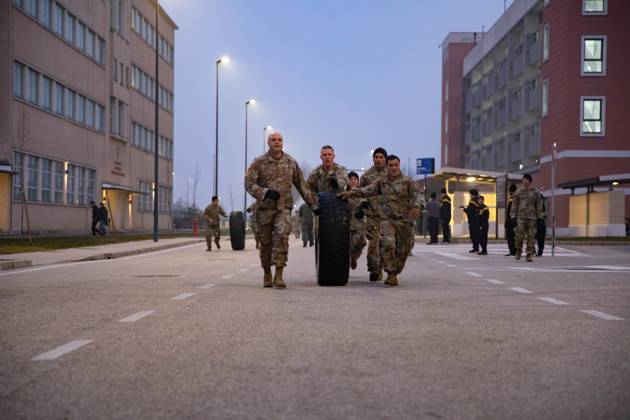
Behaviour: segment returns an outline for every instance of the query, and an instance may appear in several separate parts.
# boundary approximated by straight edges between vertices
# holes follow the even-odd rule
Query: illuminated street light
[[[214,155],[215,162],[214,191],[214,195],[218,195],[218,141],[219,124],[218,120],[219,116],[219,64],[228,64],[230,61],[229,57],[223,56],[216,61],[216,92],[215,115],[215,157]]]

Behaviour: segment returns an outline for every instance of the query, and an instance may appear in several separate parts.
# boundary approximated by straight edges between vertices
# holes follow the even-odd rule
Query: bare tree
[[[193,176],[193,201],[192,205],[193,211],[196,207],[196,201],[197,195],[196,190],[197,192],[197,187],[200,177],[198,162],[198,160],[195,165],[195,168]]]
[[[28,117],[26,109],[22,107],[19,114],[18,121],[18,131],[17,136],[19,153],[22,160],[21,171],[18,175],[21,178],[20,185],[22,204],[22,208],[21,215],[25,215],[26,219],[29,244],[32,244],[32,236],[26,191],[24,187],[24,183],[27,163],[24,159],[24,148],[28,141],[29,133],[27,121]],[[22,221],[21,233],[23,234],[23,218]]]

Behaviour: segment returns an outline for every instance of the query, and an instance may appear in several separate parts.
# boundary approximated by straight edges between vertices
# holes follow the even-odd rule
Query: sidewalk
[[[145,240],[78,248],[72,248],[48,251],[21,253],[12,254],[0,256],[0,270],[7,270],[32,266],[46,265],[67,262],[72,262],[116,258],[194,244],[203,242],[203,238],[194,238],[184,237],[182,238],[170,238],[160,239],[157,243],[152,240]]]

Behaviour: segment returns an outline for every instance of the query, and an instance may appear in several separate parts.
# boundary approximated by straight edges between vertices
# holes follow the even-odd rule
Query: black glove
[[[355,213],[355,218],[359,219],[363,219],[365,215],[366,214],[362,211],[364,210],[359,210],[359,211]]]
[[[336,178],[331,178],[329,182],[329,184],[334,190],[338,190],[339,188],[339,184]]]
[[[268,200],[278,201],[280,197],[280,193],[278,191],[271,189],[269,189],[266,193],[264,197],[264,200]]]
[[[366,201],[365,201],[360,204],[360,208],[363,210],[366,210],[370,208],[370,204]]]
[[[322,210],[318,207],[317,207],[313,209],[312,210],[313,214],[317,215],[318,216],[320,215],[321,211]]]

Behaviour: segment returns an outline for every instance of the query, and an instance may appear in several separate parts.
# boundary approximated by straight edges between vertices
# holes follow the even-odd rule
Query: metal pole
[[[427,175],[425,170],[424,179],[424,192],[425,206],[423,220],[423,237],[426,238],[427,224],[428,219],[427,208],[427,179]]]
[[[219,124],[218,120],[219,112],[219,65],[221,60],[216,60],[216,83],[215,114],[215,138],[214,175],[214,189],[213,195],[218,197],[218,138]]]
[[[552,193],[552,206],[551,210],[552,218],[552,246],[551,255],[555,257],[555,231],[556,225],[555,208],[555,189],[556,185],[555,176],[555,163],[556,143],[554,142],[553,144],[551,160],[551,175],[552,179],[551,183]]]
[[[159,33],[158,29],[159,5],[159,0],[155,0],[156,11],[155,14],[155,38],[156,42],[155,47],[155,120],[154,143],[154,193],[153,214],[154,218],[153,225],[153,241],[157,243],[158,239],[159,209],[158,210],[159,196],[159,172],[158,174],[159,166],[159,62],[158,43]]]
[[[247,171],[247,165],[248,159],[247,161],[248,147],[248,106],[250,101],[245,102],[245,163],[245,174]],[[243,217],[246,221],[247,199],[247,191],[244,187]]]

